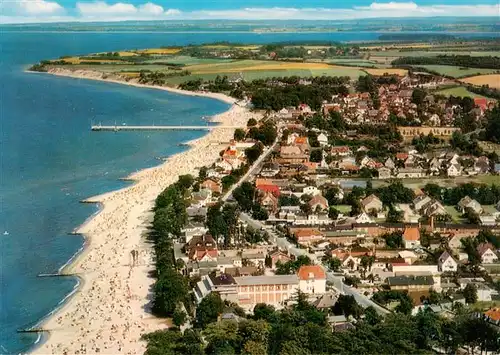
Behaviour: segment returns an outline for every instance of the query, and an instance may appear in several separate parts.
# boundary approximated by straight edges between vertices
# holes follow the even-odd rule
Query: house
[[[189,242],[186,247],[186,250],[189,260],[196,261],[216,261],[218,256],[218,251],[216,242],[212,236],[207,234],[200,236],[194,236]]]
[[[394,276],[387,278],[387,284],[391,290],[398,290],[419,291],[427,290],[434,285],[434,280],[432,276]]]
[[[263,194],[268,193],[272,193],[275,197],[279,197],[280,195],[280,190],[279,186],[276,185],[271,183],[272,184],[261,184],[257,186],[256,187],[256,188],[258,192]]]
[[[431,203],[433,201],[432,200],[429,196],[425,195],[419,195],[412,201],[415,211],[419,212],[420,211],[427,205]]]
[[[208,189],[202,189],[197,192],[192,193],[192,203],[191,205],[195,207],[204,207],[208,205],[211,201],[212,197],[212,191]]]
[[[458,268],[458,264],[452,256],[446,251],[444,251],[441,255],[438,260],[438,267],[440,272],[456,272]]]
[[[329,292],[322,295],[313,302],[313,304],[317,309],[322,310],[328,311],[329,310],[334,306],[338,299],[339,295],[335,292]]]
[[[392,177],[392,170],[389,168],[385,166],[378,168],[378,175],[379,179],[388,179]]]
[[[302,245],[309,245],[313,243],[314,242],[319,241],[324,239],[324,235],[318,229],[314,228],[298,228],[294,229],[291,229],[291,233],[294,235],[297,240],[297,244],[298,243]]]
[[[244,260],[248,263],[250,263],[258,267],[264,267],[266,254],[267,254],[267,251],[262,249],[247,249],[242,251],[241,256],[242,260]]]
[[[485,174],[489,172],[490,170],[490,164],[489,159],[485,156],[481,156],[475,161],[474,166],[474,170],[479,174]]]
[[[465,238],[470,238],[471,236],[459,234],[452,234],[448,240],[448,242],[447,243],[449,248],[455,251],[460,249],[462,247],[462,243],[461,240]]]
[[[373,223],[373,221],[370,217],[366,212],[363,212],[355,217],[354,218],[356,223],[361,224]]]
[[[328,145],[328,138],[324,133],[320,133],[317,137],[318,143],[319,141],[320,146],[324,147],[324,146]]]
[[[372,194],[371,195],[365,198],[361,201],[361,206],[365,212],[369,212],[368,213],[373,211],[377,213],[383,210],[383,204],[382,202],[376,195]]]
[[[299,268],[298,272],[299,286],[299,290],[308,294],[324,294],[326,291],[326,274],[324,269],[319,265],[304,265]]]
[[[297,163],[301,163],[307,161],[309,158],[309,154],[302,152],[301,148],[297,146],[293,145],[294,146],[281,146],[280,149],[280,157],[283,162],[292,164]]]
[[[396,177],[399,178],[418,178],[425,177],[426,175],[426,171],[420,168],[400,168],[402,169],[398,169]]]
[[[393,169],[396,167],[394,162],[390,157],[385,161],[384,165],[386,168]]]
[[[494,253],[494,248],[492,244],[488,243],[480,243],[482,244],[478,245],[477,250],[481,259],[481,263],[483,264],[487,264],[496,263],[498,260],[498,258],[495,252]]]
[[[321,210],[323,211],[324,210],[328,209],[328,201],[321,195],[315,195],[308,203],[312,210],[312,211]]]
[[[403,240],[405,249],[413,249],[420,246],[420,232],[418,228],[416,227],[406,227],[403,233]]]
[[[278,210],[278,199],[273,193],[269,192],[264,192],[261,198],[260,199],[260,204],[267,210],[272,214],[275,214]]]
[[[448,213],[443,205],[438,201],[433,199],[431,202],[424,206],[424,207],[421,212],[421,214],[428,217],[440,215],[447,215]]]
[[[200,188],[203,189],[207,189],[211,191],[213,192],[211,193],[216,193],[220,194],[222,191],[222,187],[220,183],[212,179],[206,179],[200,184]]]
[[[331,148],[331,154],[337,156],[343,157],[352,155],[352,151],[350,147],[346,146],[335,146]]]
[[[277,262],[284,263],[285,263],[291,260],[290,256],[286,253],[277,249],[269,254],[271,258],[272,262],[272,268],[276,268],[276,266]]]
[[[307,186],[302,189],[302,194],[304,194],[312,196],[321,195],[321,190],[314,186]]]
[[[201,236],[205,234],[208,230],[203,223],[190,222],[181,230],[184,234],[185,238],[185,242],[188,243],[195,236]]]
[[[455,177],[460,176],[462,172],[462,168],[461,165],[457,164],[451,164],[447,169],[447,176],[451,177]]]
[[[260,172],[260,175],[266,177],[273,177],[277,175],[280,171],[280,167],[278,163],[268,162],[269,163],[265,163]]]
[[[457,210],[461,212],[461,213],[465,213],[467,209],[471,209],[474,213],[479,214],[480,214],[484,211],[480,203],[468,196],[466,196],[459,201],[457,205]]]
[[[480,215],[479,218],[481,222],[482,225],[488,226],[492,226],[496,225],[496,217],[493,215]]]

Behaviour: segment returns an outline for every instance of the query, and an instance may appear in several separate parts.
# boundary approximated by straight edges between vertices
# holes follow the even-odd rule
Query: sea
[[[196,125],[203,124],[205,118],[227,110],[228,104],[213,99],[180,95],[159,90],[129,87],[124,85],[52,76],[47,74],[24,72],[29,65],[44,59],[56,58],[63,55],[76,55],[94,52],[227,41],[243,43],[263,43],[304,40],[329,41],[361,41],[376,40],[379,34],[371,32],[257,34],[253,33],[221,33],[57,32],[1,31],[0,27],[0,229],[0,354],[26,353],[44,339],[37,334],[18,332],[37,325],[68,299],[78,286],[77,279],[70,277],[39,277],[40,274],[55,274],[82,249],[84,241],[81,236],[70,233],[98,210],[97,205],[79,203],[85,198],[123,187],[127,184],[119,179],[135,171],[159,164],[161,159],[183,151],[182,143],[199,137],[204,133],[191,131],[135,132],[91,132],[90,124],[143,125]]]

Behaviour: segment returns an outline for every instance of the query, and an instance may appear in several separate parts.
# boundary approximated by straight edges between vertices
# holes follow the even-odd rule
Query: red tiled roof
[[[263,185],[273,185],[273,181],[270,179],[261,178],[257,178],[255,182],[255,183],[257,187]]]
[[[335,146],[331,148],[331,151],[334,152],[348,152],[350,151],[350,147],[346,146]]]
[[[258,184],[257,189],[263,192],[270,192],[277,197],[280,195],[280,188],[276,185],[259,185]]]
[[[306,144],[307,142],[307,137],[297,137],[294,142],[296,144]]]
[[[499,321],[500,319],[500,308],[493,308],[484,313],[487,316],[491,319],[495,321]]]
[[[474,98],[474,104],[477,106],[481,108],[486,108],[488,103],[488,100],[485,98]]]
[[[397,153],[396,155],[396,159],[401,160],[406,160],[408,157],[408,153]]]
[[[420,232],[418,228],[414,227],[408,227],[410,228],[405,228],[403,235],[403,240],[410,241],[415,241],[420,240]]]
[[[301,266],[299,270],[298,271],[298,276],[300,280],[307,280],[311,278],[320,279],[326,279],[326,274],[324,270],[321,266],[317,265],[304,265],[306,266]]]

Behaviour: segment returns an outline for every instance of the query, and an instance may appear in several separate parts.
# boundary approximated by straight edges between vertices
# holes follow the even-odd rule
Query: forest
[[[414,57],[403,57],[393,60],[391,64],[395,66],[406,65],[445,65],[475,68],[500,69],[500,57],[488,56],[452,55],[440,55],[432,57],[430,56]]]

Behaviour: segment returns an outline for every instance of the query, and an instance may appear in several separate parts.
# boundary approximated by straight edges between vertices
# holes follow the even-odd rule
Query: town
[[[158,197],[153,228],[158,235],[169,236],[169,246],[156,244],[157,259],[170,249],[174,255],[168,286],[156,287],[155,304],[182,329],[194,323],[203,328],[212,322],[238,321],[250,314],[270,321],[268,313],[298,307],[312,307],[336,333],[354,329],[367,317],[385,317],[393,312],[421,316],[423,311],[452,322],[461,319],[466,308],[474,321],[496,329],[500,321],[500,287],[498,254],[500,246],[500,187],[496,184],[500,167],[498,155],[483,142],[493,142],[500,116],[497,100],[444,97],[427,93],[435,79],[416,73],[408,76],[361,77],[356,83],[344,81],[333,84],[344,87],[316,105],[302,102],[295,106],[285,105],[286,98],[272,110],[264,101],[272,100],[273,92],[266,97],[249,97],[243,90],[240,103],[263,112],[262,120],[249,119],[246,129],[236,129],[233,140],[221,150],[219,160],[211,166],[199,168],[199,176],[185,175]],[[288,78],[268,80],[262,86],[282,89],[295,85],[303,87],[314,85],[314,81]],[[448,353],[463,347],[476,352],[476,345],[454,339],[454,345],[434,344],[434,349]],[[495,352],[500,348],[497,340],[485,340],[479,348]],[[189,321],[191,311],[183,303],[187,293],[196,308],[194,319]],[[169,212],[185,208],[185,214],[175,216]],[[179,203],[174,196],[187,196],[186,202]]]

